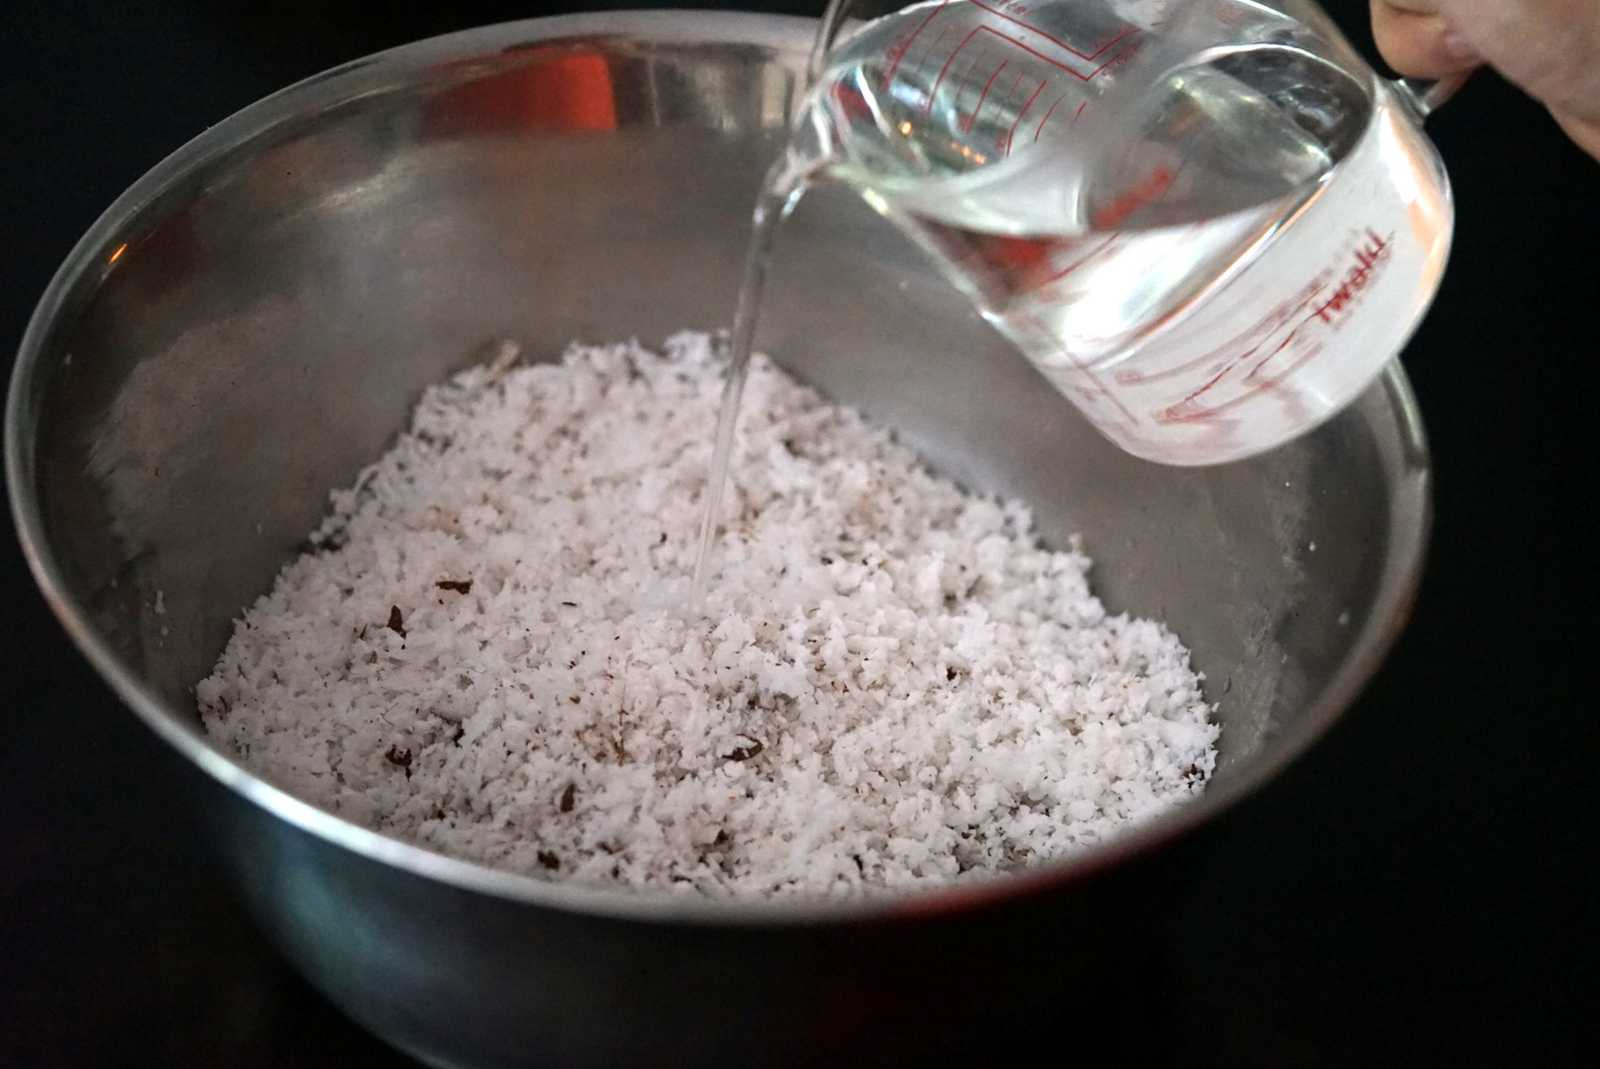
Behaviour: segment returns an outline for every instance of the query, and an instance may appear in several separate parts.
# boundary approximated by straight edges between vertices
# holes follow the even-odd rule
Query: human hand
[[[1600,0],[1371,0],[1373,27],[1378,46],[1386,61],[1403,75],[1434,79],[1461,73],[1485,62],[1548,107],[1565,132],[1588,153],[1600,160]]]

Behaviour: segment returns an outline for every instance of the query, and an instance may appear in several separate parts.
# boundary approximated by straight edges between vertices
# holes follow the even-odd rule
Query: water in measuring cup
[[[1245,215],[1282,216],[1287,200],[1310,195],[1365,122],[1369,110],[1364,89],[1328,63],[1275,43],[1207,50],[1164,71],[1138,70],[1131,85],[1118,85],[1119,71],[1148,46],[1147,35],[1111,19],[1109,5],[1089,0],[1068,0],[1030,8],[1032,30],[1000,39],[993,10],[983,4],[933,2],[908,9],[850,40],[825,71],[806,108],[811,140],[799,133],[790,152],[825,159],[827,173],[856,185],[883,212],[924,237],[938,259],[989,309],[1002,313],[1016,295],[1057,296],[1064,340],[1082,356],[1096,355],[1155,315],[1185,300],[1205,266],[1229,262]],[[1120,254],[1084,260],[1079,288],[1096,293],[1095,308],[1072,309],[1068,293],[1040,293],[1033,265],[1072,261],[1110,235],[1118,235]],[[1048,38],[1059,54],[1087,57],[1066,73],[1025,45]],[[1057,11],[1066,11],[1082,49],[1068,53],[1066,40],[1047,33]],[[925,55],[916,45],[924,35],[932,35]]]
[[[930,0],[869,23],[826,54],[758,211],[708,498],[719,497],[771,232],[810,181],[842,179],[924,248],[954,285],[1112,440],[1136,455],[1175,464],[1215,463],[1253,454],[1305,430],[1351,400],[1385,365],[1400,342],[1383,320],[1409,328],[1419,287],[1377,286],[1380,277],[1437,276],[1450,223],[1446,188],[1415,143],[1421,136],[1390,89],[1358,80],[1322,56],[1308,28],[1252,0],[1129,3],[1124,0]],[[1370,359],[1317,359],[1339,333],[1345,349],[1371,336]],[[694,588],[704,591],[716,515],[708,510]],[[1410,171],[1405,197],[1390,196],[1392,175]],[[1142,22],[1132,10],[1156,9]]]
[[[1218,352],[1300,288],[1293,275],[1329,286],[1326,262],[1353,265],[1394,248],[1382,228],[1326,227],[1331,212],[1309,212],[1337,167],[1347,188],[1365,184],[1352,169],[1384,170],[1393,164],[1374,132],[1394,127],[1376,112],[1404,107],[1384,90],[1358,80],[1310,48],[1310,30],[1276,11],[1244,0],[1198,0],[1187,7],[1182,32],[1126,22],[1125,5],[1097,0],[1004,4],[934,1],[870,24],[833,51],[812,93],[792,152],[828,160],[823,171],[850,183],[924,247],[977,308],[1118,443],[1136,454],[1170,463],[1202,464],[1244,456],[1284,440],[1286,424],[1307,428],[1308,410],[1351,399],[1387,360],[1346,362],[1323,371],[1349,384],[1276,374],[1306,354],[1291,343],[1272,366],[1228,375]],[[1307,223],[1278,254],[1272,286],[1241,284],[1213,308],[1217,296],[1277,242],[1291,222]],[[1252,391],[1263,411],[1243,412]]]

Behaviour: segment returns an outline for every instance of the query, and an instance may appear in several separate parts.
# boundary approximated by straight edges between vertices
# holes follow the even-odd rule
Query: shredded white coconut
[[[681,334],[658,355],[634,345],[571,348],[560,364],[469,369],[423,395],[410,431],[334,503],[312,546],[242,618],[213,674],[196,688],[206,730],[247,765],[299,796],[364,825],[445,853],[551,879],[727,895],[856,893],[995,873],[1068,854],[1199,793],[1213,768],[1217,733],[1182,644],[1158,623],[1107,614],[1087,587],[1088,558],[1038,547],[1026,506],[975,497],[927,471],[907,449],[758,357],[751,370],[705,619],[683,615],[723,367],[705,334]]]

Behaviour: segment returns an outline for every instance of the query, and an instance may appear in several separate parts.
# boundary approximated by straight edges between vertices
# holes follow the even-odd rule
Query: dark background
[[[1430,125],[1456,181],[1460,218],[1455,257],[1434,311],[1405,356],[1436,450],[1438,524],[1418,614],[1398,651],[1355,710],[1312,755],[1208,833],[1213,849],[1173,899],[1189,934],[1168,948],[1150,983],[1178,1026],[1150,1035],[1149,1064],[1595,1064],[1597,917],[1591,795],[1600,769],[1598,656],[1578,635],[1595,615],[1592,506],[1593,418],[1588,390],[1600,296],[1600,166],[1568,146],[1544,112],[1490,75],[1480,77]],[[8,538],[0,547],[5,699],[0,718],[0,1065],[330,1065],[401,1064],[316,996],[265,945],[194,840],[156,740],[123,711],[66,644]],[[239,12],[222,3],[100,4],[14,4],[0,15],[0,349],[12,352],[34,302],[71,245],[121,189],[202,128],[287,83],[376,49],[467,26],[575,8],[640,7],[647,3],[280,4]],[[1069,1008],[1040,1031],[1064,1058],[1101,1023],[1074,1019]],[[1370,56],[1364,2],[1328,4]],[[810,3],[701,2],[697,5],[814,12]]]

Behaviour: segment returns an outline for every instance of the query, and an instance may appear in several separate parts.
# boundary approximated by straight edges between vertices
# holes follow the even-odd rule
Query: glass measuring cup
[[[1308,431],[1359,396],[1407,340],[1437,291],[1454,225],[1448,179],[1420,121],[1454,86],[1420,87],[1380,79],[1310,0],[928,0],[840,30],[844,16],[872,5],[833,0],[813,63],[813,80],[790,151],[792,167],[845,180],[931,254],[948,278],[1108,437],[1134,455],[1169,464],[1210,465],[1255,455]]]

